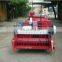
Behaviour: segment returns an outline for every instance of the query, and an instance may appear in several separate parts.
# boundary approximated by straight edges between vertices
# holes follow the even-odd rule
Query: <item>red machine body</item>
[[[34,30],[34,33],[27,34],[27,33],[15,34],[12,40],[12,46],[14,51],[19,50],[19,49],[22,50],[22,49],[34,49],[34,50],[37,49],[38,50],[39,49],[39,50],[46,50],[51,52],[53,49],[54,46],[53,44],[52,36],[50,32],[47,33],[43,33],[43,31],[42,32],[41,34],[40,33],[39,34],[38,33],[35,33],[35,31],[39,31],[39,30],[47,30],[48,29],[48,30],[51,29],[53,27],[53,24],[51,20],[48,20],[47,18],[44,17],[36,16],[32,14],[29,17],[29,19],[32,18],[33,24],[34,22],[37,22],[37,24],[38,26],[37,26],[37,29]],[[27,31],[28,32],[28,31]],[[35,33],[35,34],[34,33]]]

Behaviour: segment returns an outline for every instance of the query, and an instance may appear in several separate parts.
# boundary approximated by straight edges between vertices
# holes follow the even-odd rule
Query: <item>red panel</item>
[[[16,36],[16,37],[14,37],[14,39],[12,41],[13,50],[17,50],[17,49],[46,49],[46,50],[49,50],[51,48],[51,42],[50,39],[48,35],[42,35],[40,36],[39,34],[38,36],[35,37],[35,36],[32,37],[32,35],[27,35],[28,36],[23,38],[23,36],[25,36],[25,35],[22,35],[21,37],[18,37]],[[29,38],[28,37],[29,36]],[[19,35],[20,36],[20,35]]]
[[[52,21],[48,20],[47,18],[35,16],[36,17],[32,17],[34,23],[34,21],[37,21],[38,23],[38,20],[41,24],[41,29],[48,29],[48,28],[53,26],[53,25]]]

